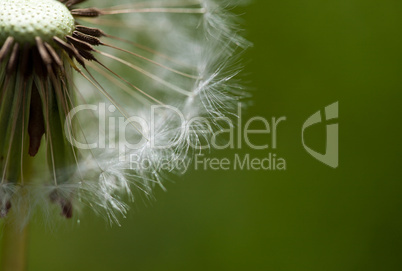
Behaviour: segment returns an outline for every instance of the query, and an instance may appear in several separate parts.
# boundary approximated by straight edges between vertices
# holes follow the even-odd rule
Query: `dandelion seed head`
[[[108,7],[109,2],[103,1],[94,2],[78,0],[0,0],[0,129],[5,132],[0,134],[0,217],[9,216],[10,211],[21,215],[20,224],[25,224],[39,208],[50,219],[55,211],[65,218],[70,218],[86,207],[113,223],[119,224],[119,218],[125,217],[129,207],[125,200],[134,201],[139,197],[153,198],[152,192],[157,185],[165,190],[164,181],[174,175],[185,173],[177,165],[191,162],[194,154],[210,149],[211,136],[221,129],[220,120],[233,118],[237,102],[246,95],[237,77],[241,70],[238,53],[250,45],[242,36],[236,17],[228,11],[233,1],[194,0],[132,1],[124,5]]]
[[[50,42],[54,36],[61,38],[71,34],[74,28],[74,19],[67,7],[61,3],[55,0],[0,0],[0,44],[4,42],[8,36],[14,37],[15,41],[23,44],[27,42],[31,44],[35,43],[35,37],[39,36],[44,42]]]

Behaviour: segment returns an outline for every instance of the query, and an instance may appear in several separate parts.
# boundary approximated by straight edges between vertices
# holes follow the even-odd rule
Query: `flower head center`
[[[51,42],[52,38],[55,36],[62,38],[72,33],[74,29],[74,19],[67,7],[61,3],[55,0],[0,0],[0,44],[2,44],[9,36],[14,38],[16,42],[23,44],[24,43],[35,44],[35,37],[39,37],[46,42]]]

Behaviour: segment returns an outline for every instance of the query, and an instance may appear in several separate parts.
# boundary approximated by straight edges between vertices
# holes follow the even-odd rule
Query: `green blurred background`
[[[275,152],[287,161],[287,171],[194,171],[167,184],[168,193],[157,188],[155,202],[137,202],[121,226],[110,227],[101,219],[91,214],[82,217],[81,222],[49,227],[37,222],[32,225],[29,255],[30,270],[50,271],[75,270],[269,270],[277,271],[321,270],[402,270],[401,164],[402,160],[401,128],[402,44],[402,2],[398,0],[279,0],[255,0],[250,6],[237,8],[236,12],[243,13],[246,35],[255,45],[243,57],[247,61],[246,76],[254,95],[254,104],[244,116],[244,120],[257,115],[267,118],[286,116],[288,120],[278,129],[278,147]],[[301,128],[304,121],[315,112],[336,101],[340,107],[340,165],[338,169],[328,167],[312,158],[303,148],[301,142]],[[215,151],[210,156],[221,157],[250,153],[254,157],[265,157],[269,151],[255,151],[245,148],[231,151]],[[308,143],[317,149],[324,147],[325,129],[320,127],[309,132]],[[269,137],[257,136],[254,142],[265,143]]]

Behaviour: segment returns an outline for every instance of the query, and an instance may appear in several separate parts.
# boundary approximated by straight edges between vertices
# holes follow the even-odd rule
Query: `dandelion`
[[[208,147],[212,133],[221,129],[221,123],[229,120],[237,103],[245,94],[236,78],[240,70],[237,53],[251,45],[240,36],[235,17],[227,11],[235,1],[191,0],[134,1],[109,8],[96,0],[96,6],[92,6],[90,1],[78,0],[0,0],[0,217],[14,220],[23,228],[38,208],[50,217],[56,207],[63,218],[71,218],[83,207],[87,206],[113,223],[117,223],[120,215],[124,216],[128,208],[123,198],[133,199],[139,196],[152,197],[152,190],[155,185],[163,186],[163,180],[171,174],[182,173],[178,168],[167,166],[190,161],[193,154]]]

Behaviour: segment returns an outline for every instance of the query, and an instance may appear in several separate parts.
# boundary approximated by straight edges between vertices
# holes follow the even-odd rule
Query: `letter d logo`
[[[322,122],[321,114],[320,110],[310,117],[307,120],[304,124],[302,130],[302,142],[304,147],[307,151],[311,155],[318,160],[333,168],[337,168],[339,163],[339,150],[338,146],[339,138],[339,124],[326,124],[326,154],[321,154],[315,151],[310,148],[305,144],[304,135],[305,129],[315,124]],[[325,115],[326,121],[338,119],[338,101],[325,108]]]

